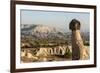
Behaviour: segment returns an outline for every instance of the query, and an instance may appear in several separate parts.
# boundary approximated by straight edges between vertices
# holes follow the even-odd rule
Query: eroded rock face
[[[37,57],[33,55],[31,50],[27,49],[23,49],[22,51],[21,49],[21,62],[25,62],[23,63],[28,62],[33,62],[38,60],[38,57]]]
[[[72,50],[66,47],[68,46],[56,46],[58,47],[50,48],[40,48],[40,49],[37,53],[36,55],[38,56],[41,55],[45,56],[54,55],[64,55],[68,49],[70,53],[71,51]]]
[[[42,61],[40,62],[45,61],[50,61],[63,60],[64,58],[64,60],[68,58],[69,60],[69,58],[72,59],[70,58],[71,56],[67,54],[70,53],[71,55],[71,48],[68,48],[68,46],[57,46],[55,47],[43,47],[39,48],[38,52],[37,49],[38,48],[25,48],[27,49],[24,48],[21,52],[21,60],[24,62],[35,62],[35,61],[37,62],[40,61],[38,62]],[[33,53],[36,52],[36,54]],[[35,50],[34,51],[34,49],[35,49]],[[64,57],[61,57],[62,56]],[[58,57],[59,57],[59,58],[58,59]],[[65,57],[66,57],[66,58],[65,59]]]
[[[89,53],[88,48],[87,50],[85,46],[84,46],[82,38],[80,32],[80,27],[81,25],[79,21],[75,19],[74,19],[70,22],[69,27],[69,29],[72,30],[72,60],[79,60],[79,59],[83,60],[84,59],[88,59],[89,57]]]
[[[39,48],[41,49],[37,52],[36,56],[48,56],[49,55],[48,48]]]
[[[84,49],[82,51],[82,55],[80,59],[82,60],[86,60],[90,58],[89,53],[90,55],[90,51],[89,48],[84,46]]]

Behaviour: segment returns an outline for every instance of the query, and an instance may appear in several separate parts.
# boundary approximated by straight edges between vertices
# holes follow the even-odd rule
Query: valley
[[[22,25],[21,28],[21,62],[25,63],[36,62],[42,62],[55,61],[59,61],[72,60],[72,51],[71,42],[72,44],[71,39],[71,32],[62,32],[53,27],[51,27],[43,25],[37,25],[31,24],[33,25],[29,25],[25,24],[27,25]],[[89,32],[84,33],[83,31],[82,33],[81,33],[84,40],[84,44],[87,46],[89,46]]]

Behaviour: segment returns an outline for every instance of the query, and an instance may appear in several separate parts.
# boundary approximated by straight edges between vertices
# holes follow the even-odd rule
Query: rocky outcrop
[[[42,61],[51,60],[54,58],[48,58],[51,56],[56,58],[53,59],[57,58],[54,56],[65,56],[66,57],[67,56],[68,58],[69,55],[68,56],[69,52],[71,55],[71,48],[70,48],[67,46],[59,46],[55,47],[51,47],[53,48],[48,47],[44,47],[38,48],[40,50],[37,50],[37,48],[26,48],[25,50],[25,48],[21,50],[21,58],[23,62],[24,62],[28,61],[26,62],[31,61]],[[72,56],[70,56],[70,57],[71,57]],[[28,60],[27,61],[27,59],[28,59]],[[63,58],[63,57],[62,57],[62,58]],[[66,59],[67,59],[67,58],[66,58]]]
[[[77,60],[82,59],[80,60],[89,59],[89,53],[88,49],[84,46],[82,38],[80,32],[80,30],[81,24],[78,20],[74,19],[70,22],[69,28],[70,28],[71,31],[72,29],[72,39],[71,37],[72,41],[72,58],[73,60]]]
[[[67,51],[71,52],[71,48],[70,50],[67,46],[57,46],[59,47],[49,48],[40,48],[40,49],[37,53],[36,55],[38,56],[41,55],[45,56],[52,55],[63,55],[67,52],[69,52]]]

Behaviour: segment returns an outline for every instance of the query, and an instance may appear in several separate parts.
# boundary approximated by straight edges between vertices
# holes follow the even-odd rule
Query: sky
[[[89,19],[90,15],[91,14],[84,12],[79,13],[81,12],[66,12],[56,11],[58,12],[54,11],[43,11],[29,10],[21,10],[21,24],[29,24],[27,25],[31,24],[40,25],[38,24],[45,25],[49,26],[54,27],[59,30],[65,32],[69,32],[70,31],[69,28],[69,23],[70,23],[72,19],[78,19],[76,20],[80,21],[81,25],[81,31],[89,32],[89,24],[90,26],[89,22],[90,18]]]

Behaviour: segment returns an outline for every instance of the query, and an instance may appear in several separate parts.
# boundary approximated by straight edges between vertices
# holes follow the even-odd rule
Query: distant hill
[[[21,24],[21,37],[24,38],[22,37],[26,38],[24,37],[32,38],[34,40],[39,39],[37,40],[41,39],[45,40],[46,39],[48,41],[58,41],[56,42],[61,41],[65,41],[63,40],[67,41],[66,40],[70,43],[71,43],[71,32],[67,32],[66,30],[66,33],[64,32],[59,31],[55,28],[50,26],[42,25],[28,24]],[[82,35],[83,40],[89,41],[89,32],[81,32],[81,37]]]
[[[65,34],[64,33],[57,30],[56,28],[44,25],[36,25],[32,24],[30,25],[24,24],[26,25],[22,24],[21,27],[21,35],[24,36],[31,36],[35,38],[50,38],[48,39],[53,38],[61,38],[59,39],[65,38]]]

